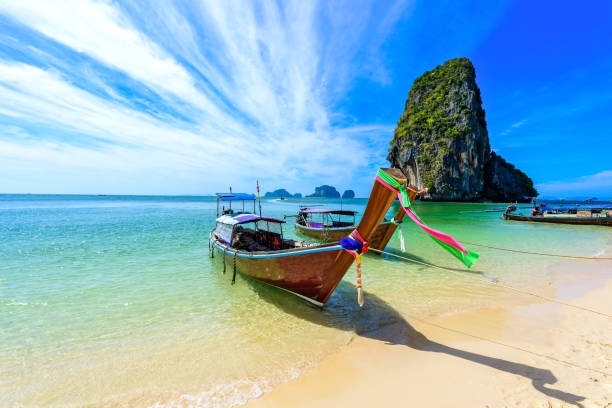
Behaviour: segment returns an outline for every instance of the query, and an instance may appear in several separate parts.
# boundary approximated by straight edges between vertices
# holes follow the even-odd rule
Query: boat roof
[[[279,223],[285,223],[285,221],[270,217],[265,217],[254,214],[242,214],[232,217],[228,215],[224,215],[216,219],[217,222],[219,222],[230,225],[234,225],[246,223],[251,222],[263,221]]]
[[[353,215],[357,214],[357,211],[345,210],[332,210],[328,209],[312,208],[304,208],[299,210],[302,213],[321,213],[330,214],[349,215]]]
[[[256,200],[256,196],[254,194],[242,193],[216,193],[217,197],[222,201],[244,200]]]

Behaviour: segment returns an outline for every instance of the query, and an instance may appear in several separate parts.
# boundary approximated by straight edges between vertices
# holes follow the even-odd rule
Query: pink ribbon
[[[401,194],[398,190],[390,185],[380,178],[381,177],[376,176],[376,180],[382,184],[387,188],[393,191],[397,192],[400,203],[408,216],[418,225],[429,234],[439,240],[443,242],[456,248],[462,252],[468,255],[468,252],[459,242],[449,235],[436,230],[427,226],[414,214],[412,210],[404,205]]]

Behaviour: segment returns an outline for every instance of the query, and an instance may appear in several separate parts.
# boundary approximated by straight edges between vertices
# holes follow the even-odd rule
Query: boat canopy
[[[217,218],[215,232],[218,238],[231,245],[234,231],[238,225],[253,222],[255,222],[257,231],[276,233],[282,238],[282,225],[285,221],[269,217],[264,217],[254,214],[241,214],[233,217],[228,215],[224,215]],[[265,222],[265,224],[259,223],[259,221]]]
[[[348,215],[353,215],[357,214],[357,211],[345,210],[331,210],[327,209],[311,208],[300,209],[301,214],[302,213],[309,213],[314,214],[312,213],[321,214],[327,214]]]
[[[224,201],[246,200],[248,201],[252,200],[256,200],[256,196],[254,194],[242,193],[216,193],[217,196],[219,200]]]
[[[216,219],[217,223],[220,223],[228,225],[234,225],[252,222],[263,221],[271,222],[276,223],[285,223],[285,221],[269,217],[264,217],[254,214],[243,214],[233,217],[226,215],[221,216]]]

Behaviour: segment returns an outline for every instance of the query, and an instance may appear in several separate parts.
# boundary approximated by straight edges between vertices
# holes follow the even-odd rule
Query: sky
[[[492,149],[534,179],[541,196],[612,198],[612,40],[612,2],[526,1],[266,1],[182,1],[0,0],[0,193],[43,193],[205,195],[228,190],[253,192],[258,179],[264,192],[282,188],[308,195],[317,185],[328,184],[368,196],[377,167],[387,167],[386,154],[414,78],[451,58],[468,57],[475,65]]]

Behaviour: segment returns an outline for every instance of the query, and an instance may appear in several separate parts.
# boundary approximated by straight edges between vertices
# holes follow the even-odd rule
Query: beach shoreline
[[[247,408],[292,406],[297,407],[317,406],[324,407],[348,406],[363,407],[374,405],[446,407],[450,406],[489,407],[517,406],[526,407],[612,407],[612,321],[604,316],[517,294],[522,303],[500,304],[499,308],[452,313],[427,319],[402,315],[399,321],[382,327],[373,332],[356,333],[351,342],[306,373],[245,404]],[[532,289],[538,293],[563,301],[612,314],[612,261],[581,261],[562,262],[554,266],[555,282]],[[610,251],[605,251],[599,256],[610,257]]]

